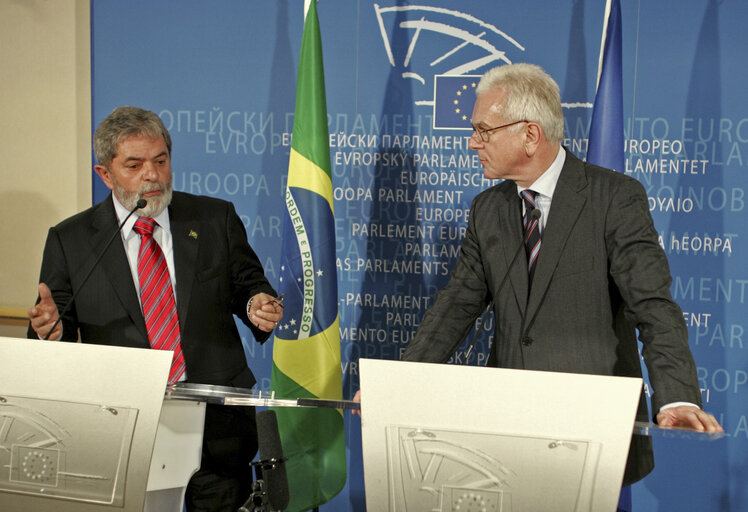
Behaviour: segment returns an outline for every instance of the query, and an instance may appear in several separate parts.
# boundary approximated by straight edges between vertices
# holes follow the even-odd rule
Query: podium
[[[486,510],[506,512],[529,511],[615,512],[632,432],[638,435],[651,435],[665,431],[649,424],[634,424],[642,383],[641,379],[363,359],[359,361],[362,403],[362,442],[367,511],[440,512]],[[682,432],[685,437],[717,439],[723,435]],[[676,436],[678,431],[666,430]]]
[[[206,403],[241,406],[292,407],[347,407],[352,403],[309,399],[280,399],[243,389],[182,383],[166,387],[172,358],[172,352],[86,344],[54,342],[0,337],[0,511],[37,512],[47,510],[66,512],[182,512],[185,489],[191,476],[200,466],[205,408]]]
[[[684,432],[633,422],[641,381],[626,379],[361,359],[363,456],[368,511],[535,510],[615,510],[630,433],[710,440],[725,435]],[[166,387],[172,353],[152,350],[7,338],[0,338],[0,511],[31,512],[50,510],[65,512],[181,512],[185,487],[200,463],[205,403],[239,406],[359,408],[353,401],[280,398],[243,389],[187,384]]]
[[[171,352],[73,343],[62,343],[0,337],[0,509],[14,512],[55,510],[60,512],[117,511],[143,511],[149,467],[172,356]]]

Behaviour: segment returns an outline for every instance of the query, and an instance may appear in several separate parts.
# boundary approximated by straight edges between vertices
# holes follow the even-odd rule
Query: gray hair
[[[482,77],[476,89],[478,95],[490,90],[500,90],[506,93],[503,105],[503,116],[505,122],[524,120],[533,121],[540,125],[548,142],[555,144],[560,144],[564,135],[564,123],[558,84],[539,66],[527,63],[518,63],[499,66],[487,71]]]
[[[144,135],[156,138],[163,137],[170,155],[171,155],[172,143],[170,135],[160,118],[153,112],[136,107],[128,106],[122,106],[117,108],[105,119],[99,125],[94,134],[93,141],[94,151],[99,164],[108,168],[112,161],[116,157],[118,144],[123,140],[132,135]]]

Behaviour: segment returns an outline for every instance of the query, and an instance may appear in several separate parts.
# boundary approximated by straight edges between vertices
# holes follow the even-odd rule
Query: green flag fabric
[[[284,316],[275,331],[271,385],[277,398],[311,398],[342,399],[342,387],[333,206],[333,197],[321,39],[315,1],[312,0],[305,21],[299,61],[295,115],[286,190],[279,291],[285,295]],[[308,510],[327,502],[342,489],[346,481],[346,460],[342,411],[334,409],[298,408],[276,408],[289,482],[290,504],[286,510],[292,512]]]

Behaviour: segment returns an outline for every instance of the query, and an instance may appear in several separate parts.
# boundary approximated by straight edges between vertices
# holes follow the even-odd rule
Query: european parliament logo
[[[435,129],[457,129],[472,130],[471,117],[476,95],[475,90],[480,79],[481,75],[434,75],[434,104],[433,119]]]
[[[520,42],[497,26],[470,13],[431,5],[400,5],[404,2],[390,0],[394,5],[374,4],[373,8],[384,50],[391,67],[407,82],[408,94],[413,97],[415,106],[427,108],[433,111],[433,128],[438,129],[470,129],[470,119],[475,97],[474,90],[481,74],[498,65],[511,64],[516,57],[526,50]],[[493,13],[493,9],[487,9],[485,13]]]

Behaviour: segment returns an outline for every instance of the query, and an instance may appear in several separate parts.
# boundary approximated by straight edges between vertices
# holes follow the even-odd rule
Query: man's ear
[[[536,123],[528,122],[524,130],[524,146],[527,156],[533,156],[542,142],[543,136],[542,128]]]
[[[94,169],[95,171],[107,187],[112,191],[114,185],[109,169],[105,166],[96,164],[98,165],[94,165]]]

